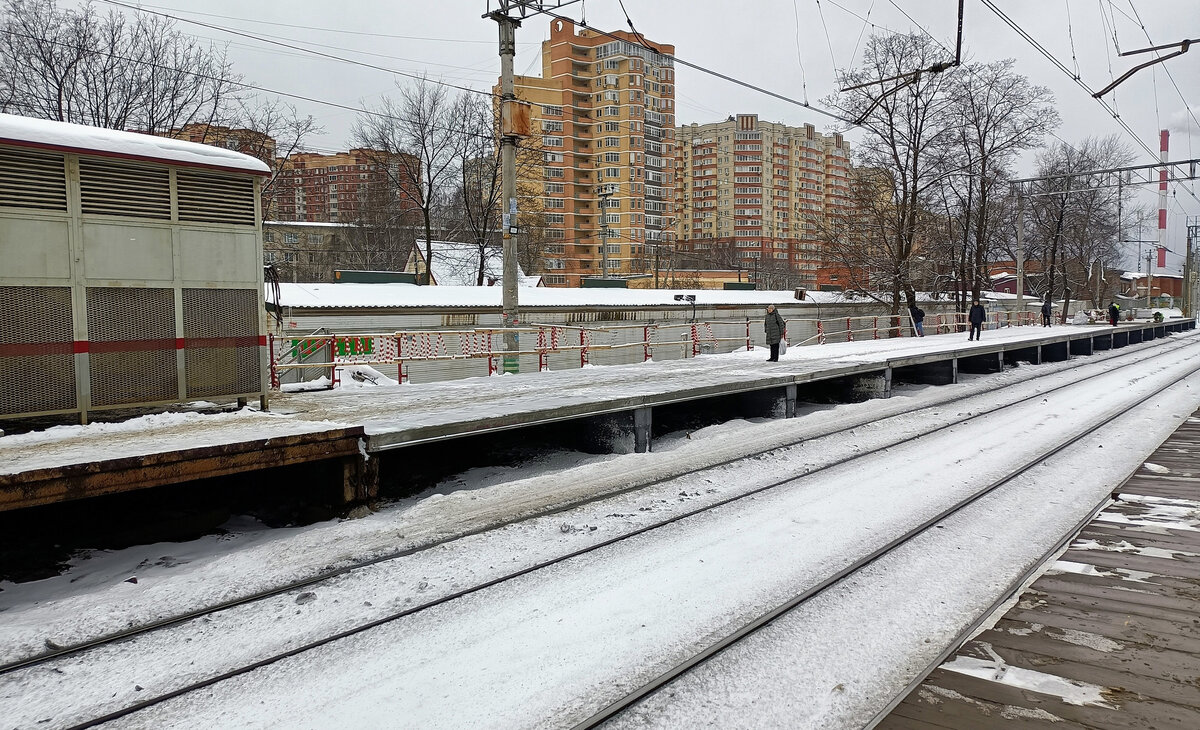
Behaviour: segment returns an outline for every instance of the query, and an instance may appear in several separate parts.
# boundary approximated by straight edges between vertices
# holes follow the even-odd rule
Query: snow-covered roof
[[[1119,277],[1123,280],[1134,280],[1147,277],[1147,274],[1140,272],[1130,272],[1126,271]],[[1160,273],[1157,272],[1153,274],[1153,278],[1166,278],[1181,279],[1184,277],[1180,274]]]
[[[433,283],[439,286],[455,286],[470,287],[476,284],[479,261],[479,248],[476,244],[436,240],[431,243],[432,264],[430,266]],[[498,246],[487,246],[485,250],[484,267],[484,286],[489,285],[489,281],[501,282],[503,278],[503,255],[502,248]],[[518,264],[518,287],[535,287],[541,284],[541,276],[527,276]],[[426,245],[424,239],[417,239],[414,250],[423,263]]]
[[[478,307],[500,307],[502,303],[502,286],[424,286],[390,283],[368,284],[347,283],[327,284],[280,283],[280,303],[287,307],[330,308]],[[517,296],[522,307],[638,306],[687,305],[673,299],[676,294],[695,294],[697,306],[714,305],[747,305],[756,306],[834,302],[842,299],[839,292],[808,292],[806,302],[796,301],[793,291],[750,291],[521,287]],[[268,292],[268,300],[273,301],[273,294]]]
[[[264,227],[271,226],[325,227],[338,228],[345,228],[352,227],[356,224],[348,223],[327,222],[315,221],[264,221]]]
[[[248,155],[219,147],[152,135],[4,114],[0,114],[0,143],[144,160],[148,160],[259,174],[269,174],[270,170],[265,163]]]

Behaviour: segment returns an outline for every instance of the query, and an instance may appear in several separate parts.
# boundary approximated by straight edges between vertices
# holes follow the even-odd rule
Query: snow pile
[[[353,390],[383,386],[395,386],[400,385],[397,381],[366,365],[349,365],[337,368],[340,390]]]

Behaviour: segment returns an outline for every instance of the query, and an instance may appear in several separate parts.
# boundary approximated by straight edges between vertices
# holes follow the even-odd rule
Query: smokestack
[[[1158,251],[1158,259],[1157,264],[1160,269],[1165,268],[1166,264],[1167,236],[1167,188],[1168,170],[1165,165],[1168,161],[1169,139],[1169,130],[1160,130],[1160,162],[1163,166],[1159,172]]]

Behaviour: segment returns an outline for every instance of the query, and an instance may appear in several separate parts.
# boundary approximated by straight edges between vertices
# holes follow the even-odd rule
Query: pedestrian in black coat
[[[923,337],[923,319],[925,315],[924,311],[914,304],[909,309],[910,316],[912,320],[916,336]]]
[[[981,327],[986,318],[986,313],[983,306],[980,303],[978,299],[975,299],[968,313],[968,320],[970,324],[970,329],[969,340],[976,340],[981,338]]]
[[[764,325],[766,342],[770,347],[771,354],[767,361],[770,362],[777,362],[779,354],[779,344],[783,336],[785,330],[786,324],[783,318],[776,310],[775,305],[768,305]]]
[[[1119,305],[1114,302],[1110,302],[1110,305],[1108,309],[1109,318],[1112,326],[1117,326],[1119,319],[1119,312],[1120,308]]]
[[[1045,327],[1051,326],[1052,304],[1048,298],[1042,305],[1041,310],[1043,325]]]

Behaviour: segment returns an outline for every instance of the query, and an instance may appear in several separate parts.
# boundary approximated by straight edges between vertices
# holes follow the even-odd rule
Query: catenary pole
[[[1024,238],[1023,234],[1024,224],[1024,197],[1021,193],[1019,185],[1016,190],[1017,198],[1016,261],[1016,307],[1018,314],[1024,311],[1023,297],[1024,283],[1024,270],[1025,266],[1024,257]]]
[[[516,165],[515,161],[517,137],[513,134],[512,123],[515,112],[514,72],[515,32],[520,22],[506,14],[503,2],[500,11],[490,14],[499,27],[499,53],[501,61],[501,136],[500,140],[503,213],[502,249],[503,259],[502,323],[504,330],[504,346],[506,353],[515,353],[519,348],[518,334],[513,330],[519,323],[518,304],[516,240],[514,234],[517,229]],[[519,371],[519,355],[505,354],[503,362],[504,373],[515,373]]]

